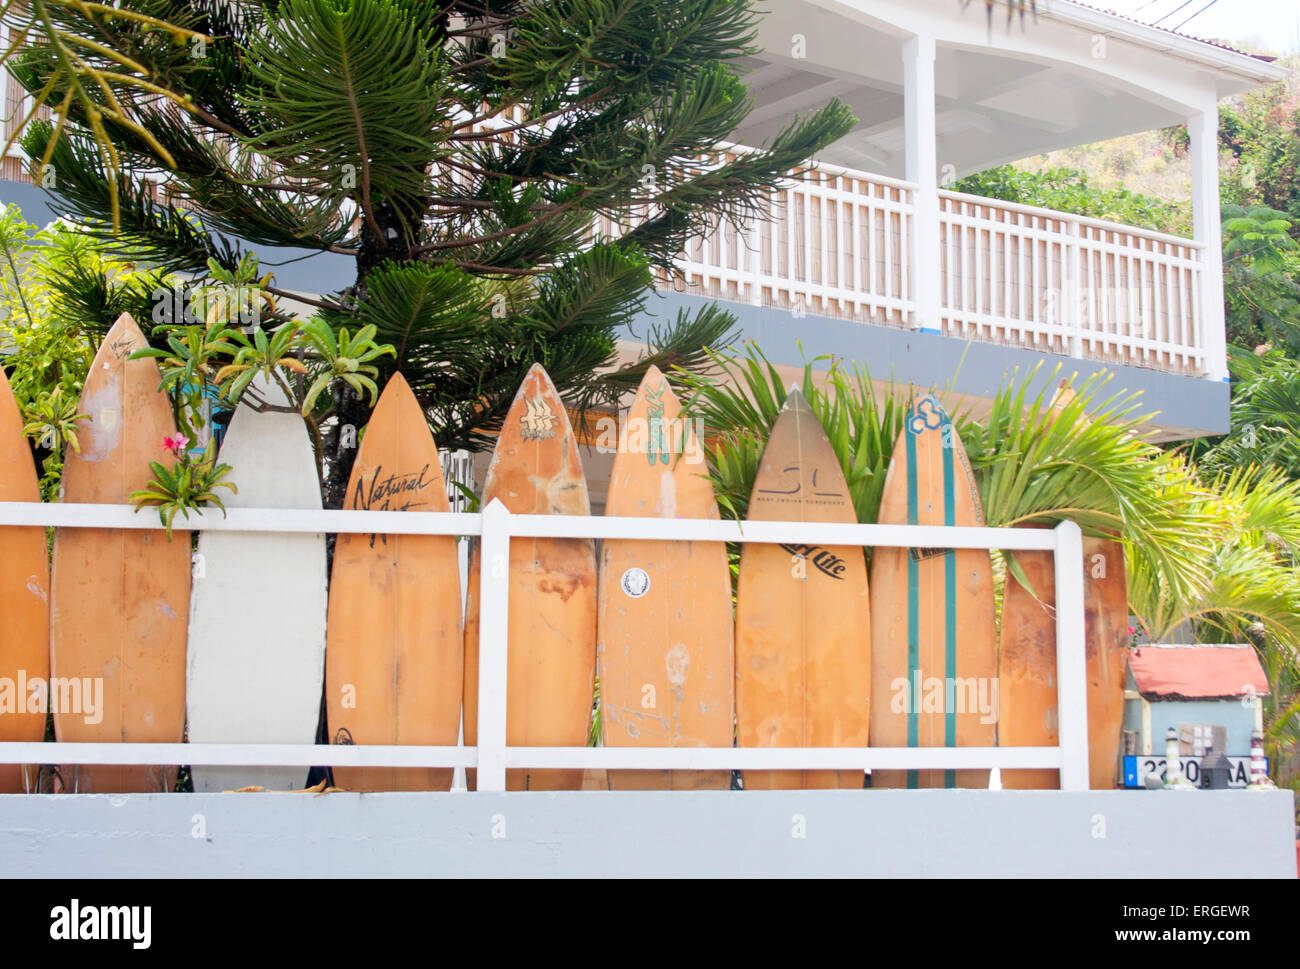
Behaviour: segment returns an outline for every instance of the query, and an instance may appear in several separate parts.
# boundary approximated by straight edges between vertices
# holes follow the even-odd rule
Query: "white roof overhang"
[[[854,131],[821,154],[823,161],[897,177],[903,177],[903,42],[918,33],[936,38],[937,161],[957,176],[1035,154],[1175,124],[1215,101],[1285,77],[1285,69],[1262,59],[1065,0],[1039,0],[1039,16],[1007,26],[1000,6],[989,29],[983,4],[975,2],[964,8],[959,0],[771,0],[758,29],[762,53],[748,62],[747,82],[756,107],[733,140],[760,145],[797,115],[817,108],[835,96],[849,104],[859,121]]]

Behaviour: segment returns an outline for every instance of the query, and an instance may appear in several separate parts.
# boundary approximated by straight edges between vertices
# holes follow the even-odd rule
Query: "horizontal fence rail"
[[[504,791],[507,767],[665,770],[914,769],[1060,769],[1061,790],[1086,790],[1088,783],[1082,539],[1078,525],[1065,521],[1053,530],[785,522],[744,522],[680,519],[513,515],[496,499],[481,514],[449,513],[252,509],[208,510],[176,523],[176,530],[454,535],[480,536],[483,562],[508,562],[511,537],[608,538],[778,543],[807,542],[884,547],[1044,550],[1053,552],[1056,569],[1059,746],[1053,747],[682,748],[510,747],[506,742],[509,577],[507,571],[486,567],[480,570],[479,709],[477,746],[311,745],[0,742],[0,763],[163,764],[246,766],[477,767],[477,791]],[[161,529],[157,514],[120,505],[0,502],[0,527],[25,526]]]
[[[1054,532],[1042,529],[994,529],[981,527],[784,522],[543,515],[516,515],[508,513],[512,537],[626,539],[780,543],[817,540],[827,543],[885,547],[1051,550],[1056,547]],[[173,526],[176,531],[194,531],[444,535],[480,536],[484,531],[481,514],[402,511],[354,511],[230,508],[226,515],[211,509],[186,519],[177,516]],[[148,509],[139,513],[125,505],[0,502],[0,526],[35,524],[62,527],[161,529],[156,512]]]

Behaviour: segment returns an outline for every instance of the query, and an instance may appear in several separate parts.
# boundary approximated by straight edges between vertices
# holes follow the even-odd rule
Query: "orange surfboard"
[[[51,665],[54,678],[74,678],[82,696],[68,688],[71,709],[55,710],[56,737],[63,742],[181,742],[185,723],[186,644],[191,574],[191,533],[176,529],[169,540],[162,530],[56,529],[52,568]],[[127,360],[131,353],[148,345],[131,316],[123,314],[109,331],[94,358],[81,395],[80,411],[90,416],[77,425],[80,453],[67,450],[62,481],[62,501],[125,504],[132,492],[144,488],[152,476],[149,461],[171,462],[162,438],[176,433],[170,403],[158,389],[160,373],[153,359]],[[86,793],[170,791],[174,785],[175,766],[64,766],[61,772],[65,791]]]
[[[29,528],[0,528],[0,612],[4,617],[4,630],[0,642],[0,726],[0,742],[39,742],[45,738],[47,701],[45,695],[50,674],[49,645],[49,566],[45,527]],[[29,446],[24,435],[22,417],[4,372],[0,369],[0,501],[39,502],[41,498],[38,479]],[[0,793],[36,792],[38,766],[0,765]]]
[[[514,539],[510,542],[508,634],[507,743],[519,746],[586,746],[591,717],[594,686],[597,606],[594,542],[586,539]],[[576,438],[556,389],[542,366],[531,366],[504,421],[485,480],[482,506],[497,498],[514,514],[590,515],[590,503]],[[464,734],[466,745],[476,744],[478,707],[479,549],[471,557],[465,628]],[[507,770],[508,790],[579,790],[583,780],[582,770]],[[471,788],[477,772],[467,771]]]
[[[871,567],[873,680],[872,744],[889,747],[942,746],[995,746],[998,696],[992,565],[988,551],[965,549],[907,549],[876,547]],[[892,524],[983,526],[982,506],[964,449],[946,412],[933,394],[918,395],[893,452],[882,495],[879,523]],[[873,771],[872,787],[988,787],[988,770]]]
[[[597,659],[604,746],[731,747],[733,737],[733,630],[730,575],[725,543],[607,540],[601,546]],[[662,372],[650,366],[627,413],[613,466],[605,512],[611,516],[720,519],[700,442]],[[609,771],[609,789],[730,789],[730,771]]]
[[[869,595],[865,559],[861,546],[784,545],[744,543],[741,554],[736,621],[736,694],[738,743],[742,747],[812,747],[867,746],[872,698]],[[750,500],[748,520],[858,523],[840,464],[818,420],[798,389],[791,390],[765,447]],[[745,789],[863,788],[863,771],[744,771]]]
[[[454,536],[339,534],[335,548],[329,600],[326,657],[326,701],[329,732],[333,743],[439,745],[457,745],[463,676],[459,566]],[[366,427],[349,482],[345,509],[448,512],[450,508],[438,452],[423,412],[403,376],[393,374]],[[352,790],[450,790],[452,769],[334,768],[334,784]]]
[[[1013,552],[1033,589],[1033,594],[1008,573],[1003,603],[999,673],[1001,704],[999,744],[1003,746],[1052,746],[1058,744],[1058,691],[1055,633],[1055,578],[1051,552]],[[1127,590],[1123,548],[1119,542],[1084,537],[1084,591],[1090,786],[1096,790],[1115,787],[1122,728],[1125,663],[1129,638]],[[1003,770],[1003,787],[1023,789],[1059,789],[1058,770]]]

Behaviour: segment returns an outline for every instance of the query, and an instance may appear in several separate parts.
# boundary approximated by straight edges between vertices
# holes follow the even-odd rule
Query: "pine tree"
[[[31,122],[21,142],[30,157],[48,160],[57,208],[169,270],[206,275],[210,260],[232,274],[249,246],[291,246],[346,255],[357,265],[351,285],[317,299],[267,286],[271,294],[306,300],[337,334],[371,325],[396,354],[382,359],[377,383],[398,368],[416,391],[440,446],[485,447],[529,365],[542,361],[567,399],[582,406],[616,401],[651,363],[700,365],[704,346],[721,341],[735,320],[714,305],[653,331],[643,358],[612,372],[616,332],[642,311],[656,269],[669,267],[690,236],[751,214],[756,199],[854,123],[839,101],[796,121],[762,149],[725,162],[717,149],[750,110],[739,61],[754,52],[756,14],[747,0],[124,0],[114,7],[60,0],[28,0],[35,44],[9,63],[26,88],[62,110],[66,123]],[[339,427],[363,425],[372,402],[346,382],[337,381],[314,407],[327,467],[327,506],[340,507],[353,455]],[[169,200],[157,201],[150,186],[166,171]]]

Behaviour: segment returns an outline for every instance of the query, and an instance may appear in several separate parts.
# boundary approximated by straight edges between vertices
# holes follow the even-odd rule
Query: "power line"
[[[1203,13],[1219,1],[1217,0],[1209,0],[1208,3],[1194,14],[1178,24],[1173,30],[1180,30],[1183,26]]]
[[[1157,19],[1151,23],[1152,26],[1156,26],[1162,21],[1170,17],[1191,4],[1195,0],[1185,0],[1180,5]]]

